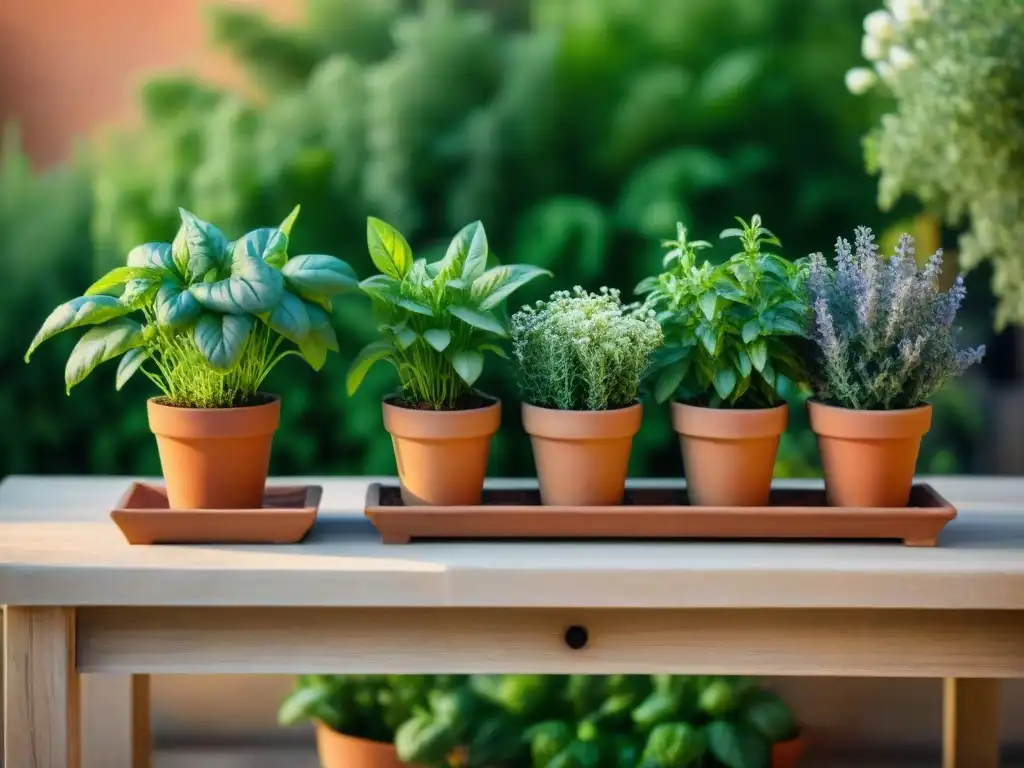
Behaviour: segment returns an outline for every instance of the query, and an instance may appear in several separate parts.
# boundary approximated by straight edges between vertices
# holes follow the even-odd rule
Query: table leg
[[[149,675],[84,674],[81,680],[82,768],[110,768],[117,765],[126,768],[151,768],[152,753],[149,700]]]
[[[999,768],[999,681],[991,679],[973,679],[947,678],[944,682],[943,725],[943,768]]]
[[[8,607],[5,612],[4,637],[5,765],[11,768],[80,768],[79,688],[75,662],[75,636],[74,609],[55,607]]]

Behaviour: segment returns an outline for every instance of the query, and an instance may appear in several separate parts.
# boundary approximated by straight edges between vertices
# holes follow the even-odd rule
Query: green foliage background
[[[793,257],[829,248],[835,237],[861,223],[879,227],[874,181],[863,171],[860,142],[873,116],[843,90],[843,72],[858,61],[862,19],[875,0],[525,0],[521,3],[376,0],[308,0],[308,23],[286,29],[249,10],[214,8],[209,19],[214,43],[230,51],[251,73],[257,96],[246,100],[185,76],[153,80],[142,91],[144,126],[93,148],[76,166],[35,178],[9,144],[0,181],[0,231],[11,266],[3,284],[0,366],[10,396],[0,399],[5,422],[25,425],[0,436],[4,471],[154,473],[160,470],[145,419],[144,398],[153,393],[141,378],[115,397],[111,370],[100,370],[65,400],[60,371],[72,339],[54,340],[25,367],[19,361],[32,333],[54,305],[81,292],[97,272],[121,262],[132,245],[174,236],[178,204],[219,225],[230,237],[280,221],[297,202],[303,209],[293,234],[297,252],[331,253],[351,263],[362,278],[372,273],[365,245],[365,216],[381,216],[406,233],[417,255],[435,258],[463,223],[483,220],[493,252],[504,261],[538,264],[556,272],[518,292],[514,306],[574,285],[619,287],[625,292],[660,266],[660,243],[683,220],[696,237],[712,237],[736,215],[760,213]],[[375,335],[367,301],[355,298],[336,302],[335,319],[342,351],[317,375],[296,360],[278,367],[266,387],[283,395],[282,423],[271,464],[274,473],[394,473],[391,443],[381,424],[379,399],[396,387],[389,370],[374,370],[354,399],[345,395],[344,370],[356,351]],[[503,428],[493,445],[491,473],[533,474],[532,458],[520,425],[510,367],[491,364],[480,384],[506,402]],[[681,464],[665,408],[650,406],[633,454],[634,474],[677,474]],[[787,437],[779,467],[786,474],[806,474],[815,450],[804,427]]]

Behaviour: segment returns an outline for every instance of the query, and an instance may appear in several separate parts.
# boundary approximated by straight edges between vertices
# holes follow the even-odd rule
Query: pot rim
[[[811,429],[816,435],[854,440],[919,439],[931,428],[932,406],[927,403],[907,409],[881,410],[860,410],[828,405],[812,399],[807,404]]]
[[[327,732],[332,736],[355,742],[387,748],[394,749],[393,742],[379,741],[346,733],[335,729],[330,725],[319,719],[314,718],[313,722],[317,728]]]
[[[478,438],[492,435],[499,429],[501,420],[501,401],[497,398],[485,396],[493,402],[481,407],[461,410],[437,411],[404,407],[390,402],[386,399],[381,400],[385,430],[394,437],[425,440],[448,440]]]
[[[601,440],[631,438],[639,432],[642,423],[643,407],[639,401],[624,407],[605,410],[566,410],[533,405],[525,402],[520,405],[524,430],[532,437],[571,441],[584,440]]]
[[[752,409],[714,408],[699,406],[673,401],[671,405],[671,414],[672,426],[677,433],[684,436],[725,440],[743,440],[763,438],[778,437],[787,429],[789,406],[785,403],[770,408]]]
[[[194,439],[246,438],[273,434],[279,426],[281,397],[275,394],[263,393],[269,398],[267,402],[255,405],[226,408],[192,408],[176,406],[161,402],[161,396],[147,399],[147,408],[150,430],[159,437]]]

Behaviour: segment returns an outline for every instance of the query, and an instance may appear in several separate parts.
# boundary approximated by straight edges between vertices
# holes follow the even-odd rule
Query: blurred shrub
[[[558,275],[523,292],[526,301],[575,284],[619,286],[626,293],[660,262],[659,243],[681,219],[700,236],[712,236],[735,215],[763,214],[794,256],[828,248],[836,233],[860,223],[877,224],[873,183],[862,171],[859,140],[871,119],[843,89],[843,72],[857,60],[861,19],[874,0],[648,0],[524,0],[522,13],[508,3],[387,0],[310,0],[308,22],[299,29],[281,28],[251,10],[224,7],[210,12],[213,39],[248,68],[260,95],[250,101],[188,78],[162,78],[147,84],[142,95],[144,126],[110,139],[91,158],[94,198],[93,230],[99,267],[109,267],[138,242],[171,237],[181,204],[232,233],[277,222],[298,202],[303,209],[294,233],[299,251],[335,253],[368,275],[364,216],[379,215],[407,233],[418,255],[432,255],[464,223],[480,217],[498,258],[545,265]],[[317,376],[298,363],[280,366],[267,384],[285,399],[272,469],[277,473],[394,472],[390,441],[382,428],[378,400],[394,385],[384,369],[374,372],[354,399],[344,395],[344,367],[374,331],[366,302],[353,298],[335,307],[342,352]],[[128,472],[155,471],[155,450],[138,444],[145,431],[144,382],[114,403],[111,391],[77,390],[73,402],[59,397],[61,347],[57,344],[16,377],[48,394],[30,396],[59,424],[62,441],[79,446],[79,460],[51,461],[43,447],[21,463],[38,471],[70,468]],[[515,405],[518,399],[508,370],[494,365],[481,386],[509,403],[492,455],[492,473],[532,474],[532,460]],[[651,407],[634,450],[634,474],[677,474],[680,461],[665,409]],[[80,292],[88,277],[65,271],[57,284],[31,293],[34,309],[18,316],[33,327],[57,301]],[[806,433],[784,445],[781,468],[799,475],[809,470]],[[67,240],[66,249],[87,252],[78,221],[40,227]],[[108,384],[98,375],[90,387]]]
[[[15,127],[9,126],[0,142],[0,233],[4,276],[0,284],[0,379],[3,383],[0,411],[0,476],[22,472],[122,472],[128,469],[152,472],[159,468],[143,410],[130,405],[113,390],[113,369],[84,384],[72,402],[64,395],[62,368],[75,339],[54,339],[52,346],[41,348],[29,367],[22,358],[36,328],[56,305],[81,292],[95,274],[89,228],[91,210],[88,178],[78,165],[43,174],[35,173],[22,150]]]

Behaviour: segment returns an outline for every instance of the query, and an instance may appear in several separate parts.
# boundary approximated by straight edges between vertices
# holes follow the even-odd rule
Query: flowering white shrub
[[[634,305],[622,305],[619,290],[603,288],[596,294],[586,292],[578,286],[572,291],[555,292],[547,302],[538,301],[535,306],[525,306],[511,318],[511,335],[520,388],[526,401],[534,405],[565,410],[603,410],[631,405],[638,397],[641,380],[648,366],[651,354],[662,344],[662,331],[653,311]]]
[[[887,9],[874,11],[865,18],[863,51],[870,65],[850,70],[845,77],[847,89],[858,95],[882,87],[895,105],[865,141],[868,169],[880,174],[879,203],[887,210],[904,194],[912,194],[954,226],[969,225],[959,242],[959,263],[968,270],[987,260],[993,265],[993,290],[999,300],[995,325],[1024,321],[1024,261],[1018,252],[1024,236],[1024,3],[1020,0],[887,0]]]

